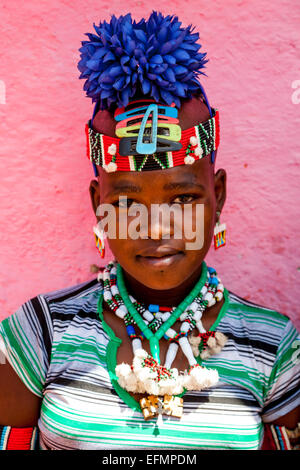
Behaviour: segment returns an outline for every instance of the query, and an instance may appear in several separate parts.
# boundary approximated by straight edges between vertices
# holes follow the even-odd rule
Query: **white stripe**
[[[2,444],[4,451],[7,447],[7,444],[9,436],[11,429],[11,428],[12,427],[8,426],[7,425],[5,435],[4,434],[3,444]]]
[[[130,155],[131,156],[128,156],[129,163],[130,167],[130,171],[136,171],[134,160],[134,157]]]
[[[168,152],[167,153],[168,160],[169,166],[169,167],[173,167],[173,159],[172,152],[170,151]]]

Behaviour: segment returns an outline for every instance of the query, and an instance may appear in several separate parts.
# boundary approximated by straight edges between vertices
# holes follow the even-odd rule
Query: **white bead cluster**
[[[111,161],[111,162],[104,166],[105,171],[108,172],[115,172],[117,169],[117,165],[115,162]],[[109,155],[115,156],[117,152],[117,149],[116,144],[112,144],[107,148],[109,149],[107,151]]]
[[[201,146],[199,144],[198,146],[198,141],[196,136],[191,136],[190,139],[190,144],[192,147],[196,147],[193,150],[194,155],[200,158],[202,158],[203,154],[203,150]],[[187,164],[193,164],[195,160],[195,158],[189,153],[184,159],[184,163]]]
[[[149,356],[145,350],[141,349],[136,351],[133,361],[132,367],[128,364],[123,363],[118,365],[115,371],[120,385],[128,391],[135,393],[145,393],[153,395],[177,395],[183,392],[184,389],[191,390],[200,390],[215,385],[218,381],[218,371],[211,369],[207,369],[197,365],[192,368],[190,372],[185,371],[182,375],[176,368],[170,369],[171,376],[162,380],[158,380],[158,374],[156,371],[144,366],[144,361]]]

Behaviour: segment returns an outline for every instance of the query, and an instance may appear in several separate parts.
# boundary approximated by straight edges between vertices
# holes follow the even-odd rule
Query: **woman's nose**
[[[174,205],[164,204],[152,204],[151,209],[149,216],[149,237],[156,240],[165,239],[169,239],[173,237],[176,227],[181,227],[181,223],[182,217],[181,210],[180,206],[173,204]]]

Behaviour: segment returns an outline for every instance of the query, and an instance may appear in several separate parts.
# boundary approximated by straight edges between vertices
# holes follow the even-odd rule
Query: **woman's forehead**
[[[182,165],[167,169],[138,172],[139,171],[122,171],[111,173],[107,173],[101,166],[97,166],[99,175],[98,180],[100,186],[105,192],[122,191],[120,190],[138,192],[148,189],[162,190],[187,189],[193,186],[201,186],[205,188],[211,187],[212,178],[214,174],[213,167],[208,154],[206,157],[196,161],[191,165]]]

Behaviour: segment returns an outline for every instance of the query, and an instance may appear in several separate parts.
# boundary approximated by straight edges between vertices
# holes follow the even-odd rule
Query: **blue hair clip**
[[[93,113],[91,121],[91,126],[92,128],[93,120],[98,110],[99,106],[99,102],[96,102],[95,106],[94,107]],[[99,175],[97,168],[97,167],[94,161],[92,161],[93,168],[95,177],[98,177]]]
[[[158,113],[158,105],[154,104],[148,105],[148,107],[144,115],[140,128],[137,141],[136,150],[139,154],[147,155],[152,154],[156,152],[157,142],[157,135]],[[146,124],[149,117],[152,112],[151,142],[147,143],[144,143],[143,140],[145,129]]]
[[[143,106],[129,111],[127,111],[121,114],[115,114],[115,120],[119,122],[121,121],[137,115],[145,113],[147,109],[147,106]],[[175,118],[175,120],[178,116],[178,112],[177,108],[173,107],[162,106],[158,106],[158,114],[168,117]]]

